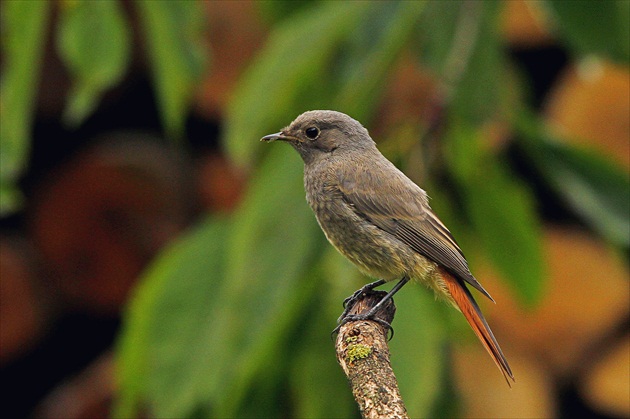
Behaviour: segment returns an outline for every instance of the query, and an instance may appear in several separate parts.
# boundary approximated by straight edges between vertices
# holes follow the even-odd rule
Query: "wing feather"
[[[426,193],[396,168],[394,182],[382,183],[373,170],[361,172],[361,186],[356,182],[357,172],[344,173],[339,182],[339,190],[345,202],[353,208],[357,214],[381,229],[393,235],[415,251],[439,264],[457,277],[467,282],[491,300],[494,301],[469,270],[468,264],[460,248],[450,232],[432,211],[428,203]]]

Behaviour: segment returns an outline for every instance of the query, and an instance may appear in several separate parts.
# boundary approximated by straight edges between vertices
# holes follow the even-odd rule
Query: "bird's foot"
[[[361,296],[372,291],[375,288],[385,283],[385,280],[381,279],[365,285],[356,291],[350,296],[343,300],[343,304],[344,310],[340,317],[338,318],[337,323],[341,323],[344,318],[347,317],[353,305],[359,300]]]
[[[377,323],[383,327],[389,334],[389,341],[393,338],[394,334],[394,330],[390,323],[377,317],[376,315],[376,310],[371,309],[368,312],[360,314],[348,314],[342,317],[338,322],[338,326],[333,330],[331,334],[334,335],[339,332],[340,328],[345,324],[349,322],[362,321],[373,321]]]

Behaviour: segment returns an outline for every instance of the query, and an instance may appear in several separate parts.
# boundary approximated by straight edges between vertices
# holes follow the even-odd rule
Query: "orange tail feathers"
[[[509,365],[501,349],[483,315],[480,309],[470,292],[463,283],[444,270],[441,270],[442,277],[449,292],[455,302],[481,342],[503,374],[508,384],[511,388],[510,378],[514,382],[514,377]]]

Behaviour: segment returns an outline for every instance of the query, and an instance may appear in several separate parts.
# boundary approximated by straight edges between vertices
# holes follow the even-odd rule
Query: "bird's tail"
[[[455,278],[448,272],[441,270],[443,280],[453,300],[464,316],[481,342],[503,374],[509,386],[511,386],[510,379],[514,382],[514,377],[507,361],[501,349],[483,315],[480,309],[470,292],[463,283]]]

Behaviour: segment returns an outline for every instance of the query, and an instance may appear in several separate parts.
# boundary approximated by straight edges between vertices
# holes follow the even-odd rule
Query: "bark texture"
[[[407,412],[400,394],[395,376],[390,363],[390,355],[388,347],[388,329],[376,321],[366,320],[348,322],[341,327],[336,340],[336,348],[337,358],[350,383],[352,392],[358,405],[363,418],[408,418]],[[360,314],[366,312],[372,307],[376,305],[386,293],[381,291],[370,291],[361,295],[356,303],[350,310],[350,314]],[[395,311],[395,307],[391,299],[375,316],[379,319],[391,324]]]

